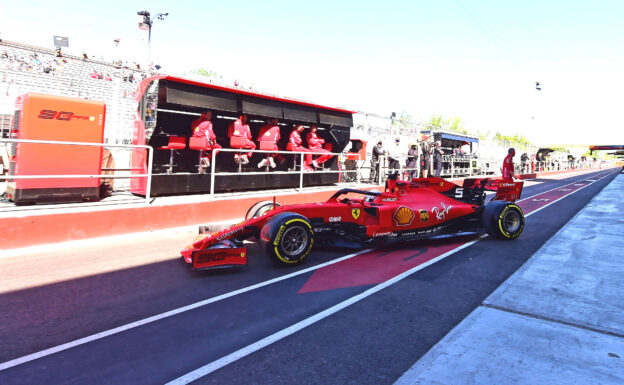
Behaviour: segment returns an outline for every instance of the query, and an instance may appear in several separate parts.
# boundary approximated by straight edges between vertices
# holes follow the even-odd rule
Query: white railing
[[[215,181],[215,176],[245,175],[284,174],[282,175],[295,174],[299,174],[299,190],[303,190],[303,178],[304,174],[332,173],[357,172],[357,183],[360,179],[361,164],[357,170],[322,170],[306,171],[304,167],[305,162],[304,159],[306,155],[330,155],[338,157],[344,156],[344,153],[315,152],[311,150],[307,152],[275,150],[255,150],[241,149],[223,148],[221,149],[212,150],[211,155],[211,182],[210,195],[214,197]],[[285,154],[299,156],[299,170],[285,171],[249,171],[227,172],[216,172],[216,154],[219,152],[244,153],[279,154]],[[357,154],[358,160],[360,160],[360,155]]]
[[[460,156],[444,155],[441,177],[474,176],[497,175],[501,175],[503,163],[501,159],[491,159],[477,158],[470,156]],[[515,161],[515,175],[549,171],[564,171],[576,169],[589,169],[598,167],[598,164],[590,161],[582,162],[578,161],[572,162],[537,162],[533,166],[530,161],[525,164],[523,170],[523,163]],[[362,169],[369,169],[371,173],[369,180],[374,183],[381,185],[384,181],[387,174],[397,173],[401,176],[407,176],[412,172],[421,173],[420,164],[420,156],[417,168],[408,168],[402,162],[399,168],[395,169],[391,169],[386,162],[388,156],[380,155],[377,167],[379,171],[376,173],[373,172],[373,166],[359,167]],[[444,165],[455,164],[452,162],[468,163],[468,167],[456,168],[443,167]],[[435,163],[431,161],[428,176],[435,176]],[[476,167],[473,167],[472,161],[477,161]],[[373,182],[372,176],[376,176]]]
[[[24,143],[56,145],[90,146],[97,147],[119,148],[140,149],[146,149],[148,152],[148,170],[147,174],[114,175],[106,174],[93,174],[83,175],[67,174],[51,175],[47,174],[39,175],[0,175],[0,180],[35,179],[81,179],[89,178],[112,179],[147,178],[147,186],[145,199],[145,203],[149,205],[151,191],[151,187],[153,156],[153,147],[145,145],[102,144],[104,143],[80,142],[20,139],[4,139],[0,138],[0,143],[13,143],[17,144]]]

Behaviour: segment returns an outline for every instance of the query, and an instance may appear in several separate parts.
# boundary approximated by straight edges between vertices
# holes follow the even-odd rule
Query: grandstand
[[[107,105],[106,120],[105,142],[115,144],[127,144],[131,142],[132,124],[132,116],[136,107],[132,97],[138,82],[148,75],[146,71],[124,67],[98,60],[94,60],[63,53],[57,57],[55,50],[32,46],[4,40],[0,42],[0,128],[2,135],[6,137],[11,115],[13,114],[15,98],[19,95],[28,92],[36,92],[104,101]],[[93,77],[93,74],[100,74],[101,78]]]

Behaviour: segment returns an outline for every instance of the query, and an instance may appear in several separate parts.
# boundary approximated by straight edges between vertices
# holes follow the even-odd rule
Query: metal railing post
[[[379,161],[378,178],[378,185],[381,185],[382,175],[384,173],[385,155],[380,155],[379,157],[380,163]]]
[[[364,164],[359,162],[361,162],[361,156],[358,152],[358,164],[356,178],[356,184],[360,184],[361,178],[361,169],[363,165]]]
[[[147,178],[146,195],[146,204],[150,205],[149,204],[150,197],[151,193],[152,173],[153,159],[153,149],[154,148],[150,147],[146,150],[148,150],[148,174]]]
[[[211,153],[211,175],[210,179],[211,183],[210,190],[210,194],[211,198],[214,198],[215,184],[215,166],[216,152],[219,150],[213,150]]]
[[[299,177],[300,175],[299,182],[299,191],[300,193],[303,188],[303,181],[304,163],[304,157],[305,153],[302,152],[300,155],[300,168]]]

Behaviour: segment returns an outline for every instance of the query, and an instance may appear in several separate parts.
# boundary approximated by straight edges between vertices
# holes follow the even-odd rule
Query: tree
[[[206,68],[202,68],[198,69],[192,70],[191,69],[190,74],[202,77],[205,77],[209,79],[221,79],[224,77],[216,72]]]
[[[443,117],[442,115],[434,114],[431,118],[428,124],[428,126],[432,129],[442,129],[443,127]]]

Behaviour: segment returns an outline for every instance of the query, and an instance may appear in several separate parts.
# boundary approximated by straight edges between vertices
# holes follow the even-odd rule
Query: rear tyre
[[[521,208],[514,203],[498,201],[494,201],[486,205],[483,214],[483,225],[489,235],[501,239],[509,240],[517,238],[522,233],[524,226],[524,215]]]
[[[258,217],[265,214],[269,211],[273,209],[273,201],[269,201],[265,200],[266,201],[260,201],[251,206],[245,216],[245,220],[247,220]],[[275,202],[275,207],[281,207],[281,205]]]
[[[309,254],[313,245],[313,231],[308,219],[299,214],[288,212],[277,214],[266,223],[261,232],[261,241],[268,255],[275,261],[281,264],[288,265],[295,265],[301,263]]]

